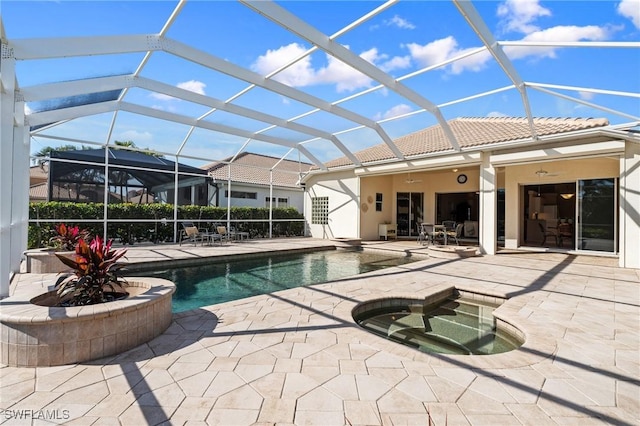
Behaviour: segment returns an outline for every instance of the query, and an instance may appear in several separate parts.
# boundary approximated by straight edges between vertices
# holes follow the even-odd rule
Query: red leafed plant
[[[119,280],[118,273],[123,265],[116,262],[125,255],[127,249],[111,250],[112,239],[106,243],[97,235],[89,244],[81,238],[75,248],[75,260],[56,253],[57,257],[66,265],[74,269],[76,274],[60,277],[57,282],[56,287],[60,306],[78,306],[102,303],[118,299],[127,295],[123,288],[126,282]]]
[[[55,226],[54,235],[50,240],[50,243],[56,248],[63,250],[74,250],[79,241],[82,240],[86,241],[89,237],[89,233],[87,230],[81,229],[77,226],[68,226],[61,222],[60,224]]]

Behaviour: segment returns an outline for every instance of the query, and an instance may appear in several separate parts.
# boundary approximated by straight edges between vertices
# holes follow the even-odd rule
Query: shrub
[[[108,220],[106,232],[107,238],[126,244],[133,244],[141,241],[172,242],[174,237],[174,206],[170,204],[151,204],[111,203],[107,205]],[[47,246],[55,223],[66,219],[68,227],[71,220],[81,220],[82,227],[92,235],[104,235],[103,217],[105,213],[104,204],[98,203],[48,202],[44,203],[30,203],[29,211],[28,248],[35,248]],[[269,215],[269,208],[241,207],[231,207],[230,212],[231,225],[236,231],[249,232],[251,238],[268,236],[269,227],[267,222]],[[216,224],[225,224],[227,216],[227,208],[212,206],[177,206],[177,230],[181,229],[180,223],[185,220],[193,221],[197,226],[211,229]],[[294,208],[273,208],[273,219],[284,221],[274,222],[273,236],[303,236],[304,230],[303,215]],[[144,220],[144,222],[130,221],[128,219]]]

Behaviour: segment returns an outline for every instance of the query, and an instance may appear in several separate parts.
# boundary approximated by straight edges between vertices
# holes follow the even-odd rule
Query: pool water
[[[523,344],[515,337],[497,328],[493,312],[496,306],[460,299],[448,300],[434,306],[423,306],[421,299],[409,303],[404,302],[385,307],[367,310],[358,313],[354,318],[359,325],[373,333],[424,352],[450,354],[473,355],[486,355],[507,352],[519,347]]]
[[[243,260],[223,261],[214,259],[206,264],[167,269],[155,272],[149,271],[127,274],[134,276],[150,276],[167,279],[176,284],[176,292],[173,296],[172,308],[173,312],[180,312],[201,307],[262,294],[266,294],[286,289],[332,281],[367,272],[409,263],[418,260],[412,257],[384,254],[359,250],[346,250],[340,249],[291,254],[254,257]]]

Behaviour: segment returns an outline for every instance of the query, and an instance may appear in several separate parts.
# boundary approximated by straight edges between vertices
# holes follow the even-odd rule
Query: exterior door
[[[423,221],[424,216],[423,215],[424,207],[423,203],[424,197],[423,193],[413,192],[398,192],[397,195],[396,212],[397,234],[399,236],[416,236],[419,234],[418,227]]]
[[[617,252],[617,180],[613,178],[607,179],[578,180],[578,186],[576,244],[577,249],[587,251]]]

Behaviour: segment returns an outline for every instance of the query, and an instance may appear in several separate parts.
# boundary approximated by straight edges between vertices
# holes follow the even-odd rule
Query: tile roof
[[[48,166],[46,164],[42,165],[30,166],[30,181],[32,184],[46,182],[48,179]]]
[[[29,193],[29,201],[47,201],[49,193],[49,186],[47,182],[35,184],[30,186]],[[74,201],[78,200],[81,201],[86,201],[89,199],[83,194],[78,195],[75,190],[67,188],[63,188],[57,185],[53,185],[53,191],[59,200],[63,200],[66,199]]]
[[[246,152],[238,155],[230,168],[231,172],[231,181],[241,183],[269,185],[270,179],[270,175],[269,170],[281,160],[279,158]],[[286,187],[295,187],[299,179],[299,173],[307,173],[312,165],[308,163],[288,160],[282,160],[273,171],[273,184],[277,186]],[[200,167],[208,171],[209,175],[220,181],[226,181],[228,177],[229,167],[228,163],[233,158],[228,158],[220,162],[214,162]]]
[[[453,119],[448,122],[461,148],[467,148],[511,141],[526,140],[532,138],[528,120],[523,117],[494,117],[486,118],[465,117]],[[404,155],[408,157],[452,150],[452,148],[439,125],[430,127],[393,140],[397,146]],[[601,118],[534,118],[534,123],[538,136],[557,134],[607,126],[608,120]],[[392,159],[396,158],[385,143],[367,148],[353,154],[363,163],[367,163]],[[328,168],[352,165],[351,161],[346,157],[341,157],[325,163]]]

